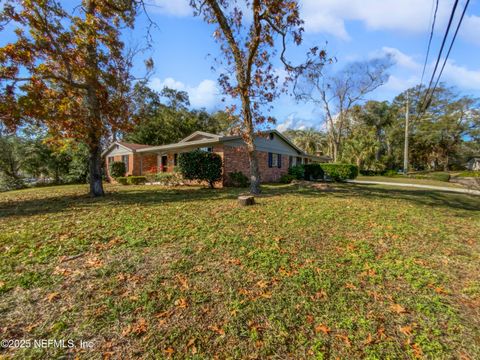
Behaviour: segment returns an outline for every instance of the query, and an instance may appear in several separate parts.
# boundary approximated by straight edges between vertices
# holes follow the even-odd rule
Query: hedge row
[[[121,184],[124,185],[137,185],[144,184],[147,182],[147,178],[144,176],[130,176],[126,177],[117,177],[115,180]]]
[[[342,181],[348,179],[355,179],[358,175],[358,167],[354,165],[350,164],[320,163],[322,164],[315,163],[315,164],[296,165],[290,168],[288,174],[298,180],[322,180],[326,178],[336,181]]]
[[[350,164],[336,164],[324,163],[326,164],[321,164],[321,166],[326,175],[335,181],[340,181],[350,179],[355,179],[358,175],[358,167],[354,165]]]

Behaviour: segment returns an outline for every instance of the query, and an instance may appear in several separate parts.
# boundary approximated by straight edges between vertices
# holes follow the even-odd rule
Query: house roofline
[[[191,134],[178,142],[179,143],[184,143],[190,141],[188,140],[198,135],[201,135],[215,139],[221,138],[221,136],[216,134],[200,131],[196,131]]]
[[[154,146],[147,148],[137,150],[137,153],[152,152],[158,152],[158,151],[174,149],[180,148],[184,148],[197,145],[207,145],[220,143],[220,138],[216,138],[218,139],[199,140],[182,143],[181,142],[170,144],[158,146]]]
[[[102,153],[102,158],[116,145],[118,145],[132,153],[140,153],[157,152],[165,150],[179,149],[197,145],[212,145],[238,139],[242,139],[241,135],[223,136],[200,131],[196,131],[177,143],[157,146],[153,146],[137,149],[130,148],[117,141],[109,145]],[[287,137],[274,128],[273,130],[267,130],[259,132],[257,135],[274,133],[291,147],[298,152],[298,155],[305,156],[314,159],[323,160],[321,159],[330,160],[332,159],[326,157],[310,155],[306,153],[297,146]],[[202,135],[210,137],[210,139],[205,139],[193,141],[187,141],[197,135]]]
[[[116,141],[112,143],[101,153],[101,157],[103,157],[109,153],[115,145],[121,146],[123,148],[130,152],[135,153],[136,150],[128,147],[122,144],[118,141]]]

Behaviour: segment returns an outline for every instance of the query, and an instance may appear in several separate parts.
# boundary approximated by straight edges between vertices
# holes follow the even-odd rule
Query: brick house
[[[178,154],[198,149],[214,152],[220,155],[223,161],[223,185],[228,185],[228,173],[240,171],[249,177],[249,162],[244,141],[240,136],[226,136],[197,131],[176,143],[158,146],[154,146],[121,142],[113,142],[102,154],[106,161],[107,177],[111,179],[108,173],[110,163],[116,161],[122,161],[126,164],[127,175],[141,176],[149,173],[166,172],[173,172],[177,162]],[[262,182],[277,182],[282,175],[288,172],[288,168],[294,165],[315,162],[328,162],[330,158],[323,156],[315,156],[306,154],[281,133],[275,130],[270,130],[257,135],[255,139],[261,179]]]

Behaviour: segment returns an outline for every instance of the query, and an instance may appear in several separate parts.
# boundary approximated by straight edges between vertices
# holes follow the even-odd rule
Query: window
[[[274,138],[274,133],[269,133],[269,140],[273,140]]]
[[[296,164],[297,165],[303,164],[302,163],[302,158],[301,157],[297,157]]]
[[[108,157],[108,165],[110,166],[114,161],[114,157],[113,156],[109,156],[111,157]]]
[[[178,159],[178,155],[176,152],[174,155],[174,166],[177,166]]]
[[[293,166],[294,164],[293,163],[294,159],[293,156],[289,156],[289,168]]]
[[[199,148],[199,150],[207,152],[212,152],[213,150],[213,148],[211,147],[201,147],[203,148]]]
[[[128,173],[129,169],[129,155],[122,155],[122,161],[125,165],[126,173]]]
[[[268,164],[270,168],[276,167],[281,168],[281,155],[279,154],[272,153],[268,153]]]

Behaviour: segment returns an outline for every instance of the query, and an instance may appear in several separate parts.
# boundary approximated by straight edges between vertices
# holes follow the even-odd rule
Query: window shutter
[[[281,154],[279,154],[277,155],[278,159],[277,162],[278,160],[278,168],[281,168],[282,157]]]
[[[272,153],[269,152],[268,155],[268,167],[271,168],[272,166]]]

